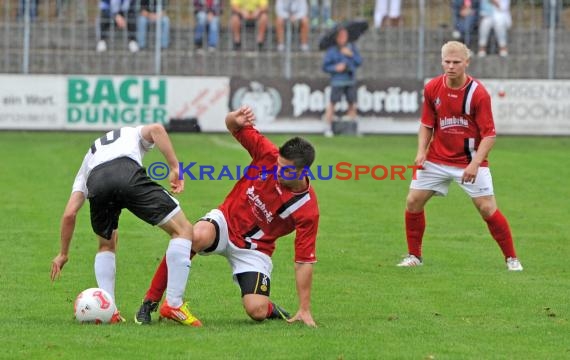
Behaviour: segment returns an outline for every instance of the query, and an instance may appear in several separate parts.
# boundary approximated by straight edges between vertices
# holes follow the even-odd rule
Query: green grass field
[[[425,266],[406,270],[394,266],[406,252],[403,224],[404,207],[409,181],[376,181],[369,177],[356,181],[313,181],[320,203],[321,216],[312,300],[317,329],[276,321],[256,323],[248,319],[241,306],[239,288],[234,285],[224,257],[195,257],[186,293],[194,313],[202,319],[204,328],[186,328],[173,323],[157,323],[140,328],[131,321],[167,243],[167,236],[126,212],[121,216],[117,269],[116,297],[119,308],[129,322],[114,326],[81,325],[72,320],[73,300],[82,289],[95,286],[93,261],[97,246],[90,227],[88,205],[80,212],[68,262],[59,281],[49,282],[50,262],[59,250],[59,222],[76,173],[86,150],[99,133],[48,133],[0,132],[0,225],[1,231],[0,318],[1,359],[97,359],[101,358],[182,359],[570,359],[570,289],[568,229],[570,209],[568,194],[570,138],[499,137],[490,159],[499,206],[511,224],[519,257],[526,269],[521,273],[507,273],[498,247],[469,200],[455,185],[447,198],[434,198],[427,208],[427,228],[424,241]],[[327,165],[345,161],[355,164],[411,165],[417,142],[414,136],[387,136],[325,139],[319,136],[307,136],[317,147],[317,164]],[[248,156],[229,135],[176,135],[172,137],[180,161],[216,165],[247,165]],[[296,311],[297,301],[294,281],[292,235],[278,241],[272,280],[272,298],[291,312]],[[179,198],[188,217],[194,220],[219,204],[233,185],[233,181],[186,181],[186,191]],[[162,159],[157,149],[145,157],[145,165]],[[270,136],[279,145],[288,137]]]

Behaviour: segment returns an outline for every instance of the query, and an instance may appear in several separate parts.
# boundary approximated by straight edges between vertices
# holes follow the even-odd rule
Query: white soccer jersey
[[[90,172],[97,166],[103,163],[122,157],[127,157],[132,159],[142,166],[142,157],[155,145],[147,141],[142,137],[141,132],[143,126],[137,127],[124,127],[120,129],[108,132],[100,138],[95,140],[86,154],[82,164],[77,174],[72,188],[72,192],[79,191],[84,193],[85,197],[88,195],[86,183]]]

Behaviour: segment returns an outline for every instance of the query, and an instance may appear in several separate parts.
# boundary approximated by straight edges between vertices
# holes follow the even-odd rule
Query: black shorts
[[[270,297],[270,280],[269,276],[259,272],[245,272],[236,274],[236,278],[240,287],[242,296],[249,294],[256,294]]]
[[[341,101],[343,94],[346,98],[346,101],[350,104],[356,103],[357,98],[357,94],[356,85],[348,85],[346,86],[333,86],[331,89],[330,99],[331,103],[335,104]]]
[[[157,225],[177,208],[178,204],[163,187],[151,180],[146,173],[145,169],[132,159],[126,157],[122,157],[99,165],[92,170],[87,179],[88,198],[90,202],[91,223],[94,233],[106,239],[110,239],[113,231],[118,228],[118,221],[122,209],[126,208],[139,218],[152,225]]]

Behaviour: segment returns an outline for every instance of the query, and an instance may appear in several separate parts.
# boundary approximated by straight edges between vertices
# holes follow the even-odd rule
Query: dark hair
[[[312,144],[306,140],[299,137],[295,137],[285,142],[279,149],[280,156],[288,160],[293,161],[295,167],[298,169],[311,166],[315,158],[315,150]]]

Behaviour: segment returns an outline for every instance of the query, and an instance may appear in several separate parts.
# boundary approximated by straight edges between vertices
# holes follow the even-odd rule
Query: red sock
[[[505,258],[512,257],[516,257],[516,255],[512,238],[510,227],[506,219],[501,212],[497,209],[492,215],[485,220],[487,223],[490,232],[492,236],[496,241],[504,254]]]
[[[266,318],[270,318],[271,314],[272,316],[274,306],[272,302],[270,301],[268,304],[268,308]]]
[[[425,215],[424,211],[417,213],[413,213],[406,210],[405,214],[405,218],[406,236],[408,247],[408,253],[417,257],[421,257],[421,249],[423,236],[426,224],[425,221]]]
[[[167,286],[168,274],[168,270],[166,262],[166,256],[164,256],[155,273],[151,282],[150,288],[148,290],[145,297],[145,300],[149,300],[159,302],[162,298]]]

